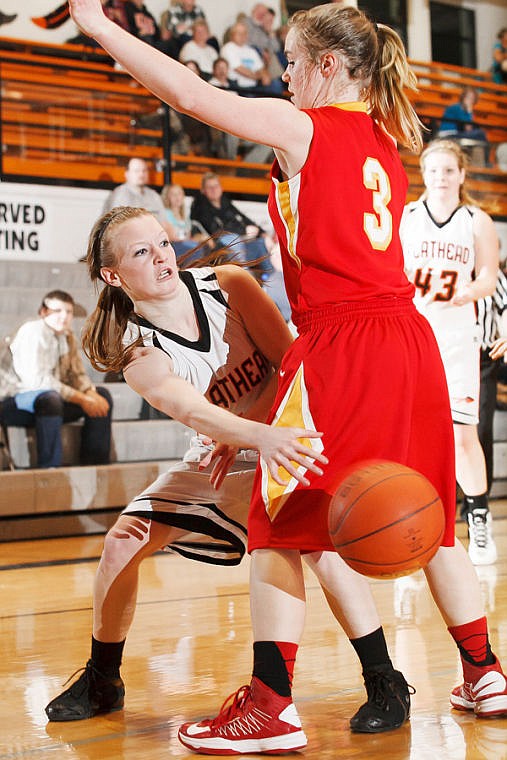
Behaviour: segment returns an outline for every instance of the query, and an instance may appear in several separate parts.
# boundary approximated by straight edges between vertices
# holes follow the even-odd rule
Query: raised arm
[[[191,115],[208,124],[248,140],[268,145],[283,152],[301,151],[301,144],[309,145],[313,128],[309,117],[285,100],[273,98],[239,98],[234,94],[208,84],[183,65],[126,32],[104,15],[100,0],[69,0],[72,18],[85,34],[93,38],[136,79],[159,98],[179,111]]]

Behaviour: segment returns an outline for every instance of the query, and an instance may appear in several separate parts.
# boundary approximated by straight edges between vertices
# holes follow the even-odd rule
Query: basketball
[[[437,551],[443,535],[445,522],[443,505],[435,488],[422,474],[402,464],[384,460],[370,460],[359,463],[345,476],[331,500],[329,514],[329,531],[332,542],[337,551],[349,566],[362,574],[375,578],[393,578],[409,574],[425,566]]]

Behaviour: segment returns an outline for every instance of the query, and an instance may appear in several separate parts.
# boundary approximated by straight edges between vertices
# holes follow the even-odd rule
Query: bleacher
[[[51,45],[28,41],[0,38],[1,120],[2,149],[1,158],[2,177],[12,181],[49,180],[95,187],[111,187],[124,181],[125,161],[134,154],[150,161],[154,165],[153,181],[161,187],[164,183],[163,165],[166,158],[164,147],[171,139],[162,104],[125,72],[114,68],[111,60],[103,51],[71,45]],[[198,189],[203,172],[214,170],[224,175],[224,190],[235,194],[265,195],[269,184],[269,166],[243,163],[241,169],[243,176],[238,176],[238,162],[191,155],[171,155],[172,181],[182,184],[187,189]]]
[[[164,146],[168,142],[167,115],[159,101],[122,71],[115,68],[110,58],[100,49],[0,38],[0,84],[1,172],[3,181],[52,182],[59,184],[107,188],[124,181],[125,159],[135,154],[153,162],[155,185],[165,184],[164,161],[170,161],[172,180],[191,192],[199,187],[203,172],[213,170],[219,174],[225,191],[233,195],[265,198],[269,190],[269,166],[193,155],[168,155]],[[0,541],[44,535],[67,535],[86,532],[102,532],[113,520],[119,509],[185,450],[191,432],[172,419],[141,420],[142,402],[123,382],[107,385],[114,398],[112,465],[97,467],[77,467],[79,423],[64,426],[64,467],[52,471],[32,469],[34,458],[33,431],[17,428],[6,431],[15,469],[9,470],[5,450],[0,449],[1,484],[0,495]],[[419,78],[419,92],[409,94],[430,135],[446,105],[457,100],[464,84],[472,84],[482,91],[476,109],[477,121],[487,132],[491,145],[491,167],[470,167],[470,188],[479,201],[488,202],[490,214],[499,219],[507,219],[506,174],[495,164],[495,146],[507,140],[506,112],[507,87],[492,83],[487,74],[442,64],[412,61]],[[83,263],[0,261],[0,339],[13,334],[19,323],[33,317],[44,293],[57,287],[72,293],[77,303],[76,333],[96,301]],[[507,496],[507,412],[497,412],[495,424],[495,466],[497,474],[492,495]],[[423,189],[416,155],[400,152],[410,180],[409,200],[416,198]],[[89,367],[93,381],[102,384],[103,378]]]
[[[443,112],[447,106],[458,101],[464,86],[471,86],[477,89],[479,98],[474,110],[474,125],[483,129],[488,138],[490,166],[476,166],[472,163],[469,168],[467,184],[472,195],[487,206],[488,212],[496,218],[507,218],[506,172],[497,165],[496,150],[499,145],[507,142],[507,86],[493,83],[489,73],[446,64],[411,60],[411,65],[418,78],[418,92],[409,91],[409,97],[420,118],[428,131],[426,135],[428,139],[437,133]],[[409,200],[415,199],[424,190],[420,174],[418,157],[403,150],[403,160],[410,181]]]

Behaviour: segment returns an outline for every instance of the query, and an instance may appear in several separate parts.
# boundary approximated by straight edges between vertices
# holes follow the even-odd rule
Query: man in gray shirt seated
[[[144,208],[153,214],[168,233],[173,232],[171,225],[167,220],[165,209],[160,194],[148,186],[149,172],[147,161],[140,158],[130,158],[125,173],[125,182],[111,191],[104,204],[103,214],[117,206],[128,206]]]

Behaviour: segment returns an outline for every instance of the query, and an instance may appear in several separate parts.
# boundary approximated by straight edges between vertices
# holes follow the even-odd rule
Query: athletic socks
[[[258,641],[254,643],[254,657],[253,676],[260,680],[279,695],[285,697],[291,697],[293,674],[298,645],[291,642]]]
[[[392,668],[392,663],[390,659],[384,634],[382,626],[377,629],[362,637],[350,640],[358,656],[362,666],[363,671],[367,671],[369,668],[381,665],[390,665]]]
[[[457,644],[462,659],[471,664],[481,666],[491,665],[496,661],[490,645],[487,626],[487,620],[485,616],[474,621],[458,626],[453,626],[448,628],[449,632]]]
[[[96,669],[103,675],[109,678],[119,678],[120,674],[120,669],[125,640],[118,642],[103,642],[96,640],[92,635],[91,660]]]
[[[486,493],[474,496],[464,495],[462,505],[460,512],[461,517],[466,521],[468,513],[470,513],[476,509],[482,509],[489,510],[489,501],[487,491]]]

